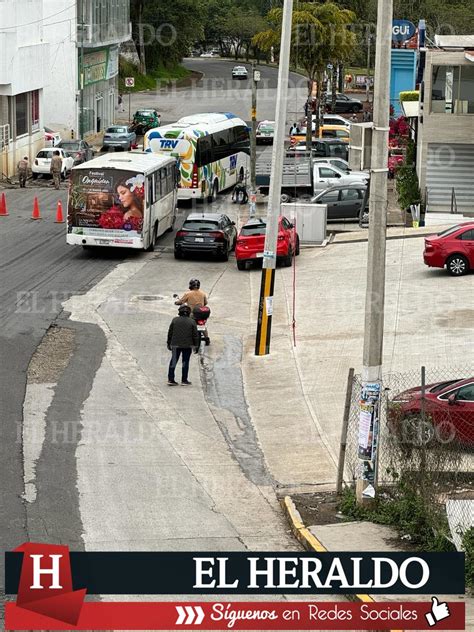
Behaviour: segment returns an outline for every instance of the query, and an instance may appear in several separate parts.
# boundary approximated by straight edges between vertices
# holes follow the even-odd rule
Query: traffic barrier
[[[64,223],[63,212],[61,200],[58,200],[57,207],[55,223]]]
[[[32,216],[31,219],[36,220],[42,219],[40,214],[40,210],[38,200],[39,199],[35,196],[34,200]]]
[[[9,214],[7,209],[7,205],[5,193],[3,191],[1,196],[0,203],[0,216],[8,216]]]

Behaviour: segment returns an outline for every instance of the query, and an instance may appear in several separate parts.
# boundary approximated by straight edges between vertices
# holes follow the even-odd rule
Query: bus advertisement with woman
[[[159,235],[173,227],[176,205],[176,182],[177,178],[176,163],[174,159],[146,154],[130,153],[128,158],[114,158],[112,154],[89,161],[73,169],[71,179],[68,201],[68,243],[86,246],[97,245],[119,246],[138,248],[151,248]]]
[[[231,113],[205,113],[184,117],[173,124],[153,129],[147,132],[144,138],[144,151],[174,156],[178,160],[180,172],[178,199],[201,199],[206,198],[210,201],[214,200],[219,192],[234,186],[238,180],[244,181],[248,174],[248,165],[250,146],[249,130],[245,122]]]

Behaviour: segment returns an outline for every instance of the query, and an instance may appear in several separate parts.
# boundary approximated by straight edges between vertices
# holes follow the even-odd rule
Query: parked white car
[[[313,168],[313,185],[315,195],[318,192],[337,185],[347,185],[355,183],[362,183],[365,185],[369,179],[369,173],[360,172],[355,174],[346,174],[335,167],[326,163],[316,163]]]
[[[200,57],[203,58],[213,58],[218,57],[218,55],[211,51],[209,52],[205,52],[200,54]]]
[[[32,165],[32,176],[35,180],[39,175],[50,174],[50,170],[51,160],[54,152],[58,151],[62,159],[62,170],[61,175],[63,179],[70,173],[74,165],[74,158],[66,153],[62,148],[56,148],[46,147],[39,151]]]

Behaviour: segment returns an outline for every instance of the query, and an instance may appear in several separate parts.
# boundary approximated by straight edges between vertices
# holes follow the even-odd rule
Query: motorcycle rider
[[[208,301],[206,293],[200,289],[200,283],[199,279],[193,278],[189,281],[189,291],[183,294],[183,296],[176,301],[174,305],[182,305],[186,304],[191,308],[191,312],[193,313],[194,307],[201,306],[206,306],[208,303]]]
[[[194,308],[198,307],[207,306],[208,301],[206,293],[200,289],[200,283],[199,279],[193,278],[189,281],[189,292],[184,293],[182,297],[177,299],[174,305],[186,305],[190,307],[192,316],[194,319]],[[204,332],[204,339],[207,346],[211,343],[208,335],[207,326]]]

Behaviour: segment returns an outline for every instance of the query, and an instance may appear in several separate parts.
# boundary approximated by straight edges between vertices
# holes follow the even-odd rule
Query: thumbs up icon
[[[425,617],[430,627],[434,626],[438,622],[450,616],[449,608],[447,602],[439,603],[438,599],[433,595],[432,602],[431,611],[426,614]]]

